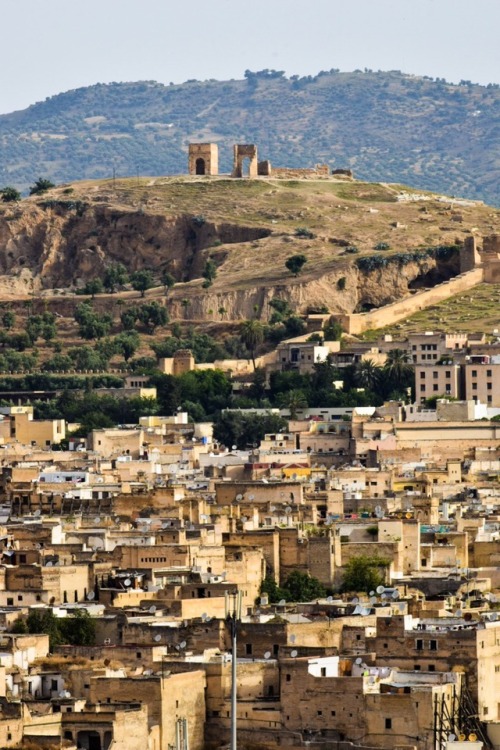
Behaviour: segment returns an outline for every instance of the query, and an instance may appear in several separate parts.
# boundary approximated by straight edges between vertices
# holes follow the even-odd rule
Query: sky
[[[357,69],[390,70],[442,78],[454,83],[464,79],[483,84],[500,83],[499,0],[80,0],[0,0],[0,29],[3,63],[0,67],[0,113],[12,112],[61,92],[97,83],[145,80],[180,83],[189,79],[220,79],[242,78],[245,70],[277,69],[289,74],[307,75],[334,68],[346,71]]]

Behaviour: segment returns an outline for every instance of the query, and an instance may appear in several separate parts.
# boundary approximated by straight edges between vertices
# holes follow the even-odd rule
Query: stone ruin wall
[[[272,167],[272,176],[281,179],[307,179],[328,178],[330,175],[330,170],[328,164],[319,164],[312,168],[280,168]]]
[[[369,312],[339,315],[332,316],[342,325],[345,332],[352,334],[358,334],[371,329],[375,329],[391,325],[424,309],[447,299],[451,296],[462,293],[485,281],[483,267],[478,267],[440,284],[429,290],[422,291],[398,301]]]

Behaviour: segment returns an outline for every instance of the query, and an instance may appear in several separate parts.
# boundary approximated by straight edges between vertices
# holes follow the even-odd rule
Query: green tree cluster
[[[276,603],[282,600],[289,602],[309,602],[325,596],[326,590],[322,583],[316,578],[311,576],[301,571],[295,570],[287,577],[282,586],[278,586],[272,577],[266,577],[262,583],[261,588],[261,594],[267,595],[270,603]]]
[[[49,647],[52,652],[58,645],[93,646],[95,642],[96,632],[95,622],[86,610],[75,610],[73,614],[63,618],[56,617],[50,609],[44,610],[31,610],[26,619],[20,618],[14,624],[11,632],[18,633],[44,634],[49,636]]]

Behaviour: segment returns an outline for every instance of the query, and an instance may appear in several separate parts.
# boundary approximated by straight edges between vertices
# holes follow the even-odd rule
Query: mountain
[[[59,183],[82,179],[99,179],[116,176],[179,174],[186,172],[188,142],[213,141],[219,143],[220,171],[230,172],[233,143],[257,143],[260,159],[269,159],[274,166],[307,167],[323,161],[333,168],[351,168],[363,180],[402,183],[429,190],[483,200],[500,206],[500,87],[494,83],[484,87],[464,81],[455,86],[443,80],[405,75],[398,71],[342,73],[334,70],[313,76],[286,78],[279,70],[254,73],[247,71],[243,80],[217,81],[189,81],[181,85],[166,85],[154,82],[98,84],[53,96],[22,111],[0,116],[0,185],[10,184],[25,189],[41,175]]]

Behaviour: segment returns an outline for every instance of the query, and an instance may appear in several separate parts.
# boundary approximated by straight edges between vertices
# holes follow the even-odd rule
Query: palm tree
[[[379,383],[382,370],[379,366],[374,363],[370,358],[365,360],[362,360],[356,364],[354,374],[354,380],[357,386],[369,390],[374,390]]]
[[[293,389],[286,393],[283,394],[281,400],[281,406],[290,410],[290,420],[297,420],[297,413],[299,409],[307,408],[308,404],[306,397],[303,391],[299,389]]]
[[[393,349],[388,352],[387,359],[383,367],[383,371],[387,378],[392,390],[404,391],[412,385],[414,372],[412,364],[410,362],[408,353],[402,349]]]
[[[256,368],[255,359],[255,351],[262,342],[264,337],[264,330],[262,324],[257,320],[252,319],[242,322],[240,329],[240,338],[245,347],[250,351],[254,369]]]

